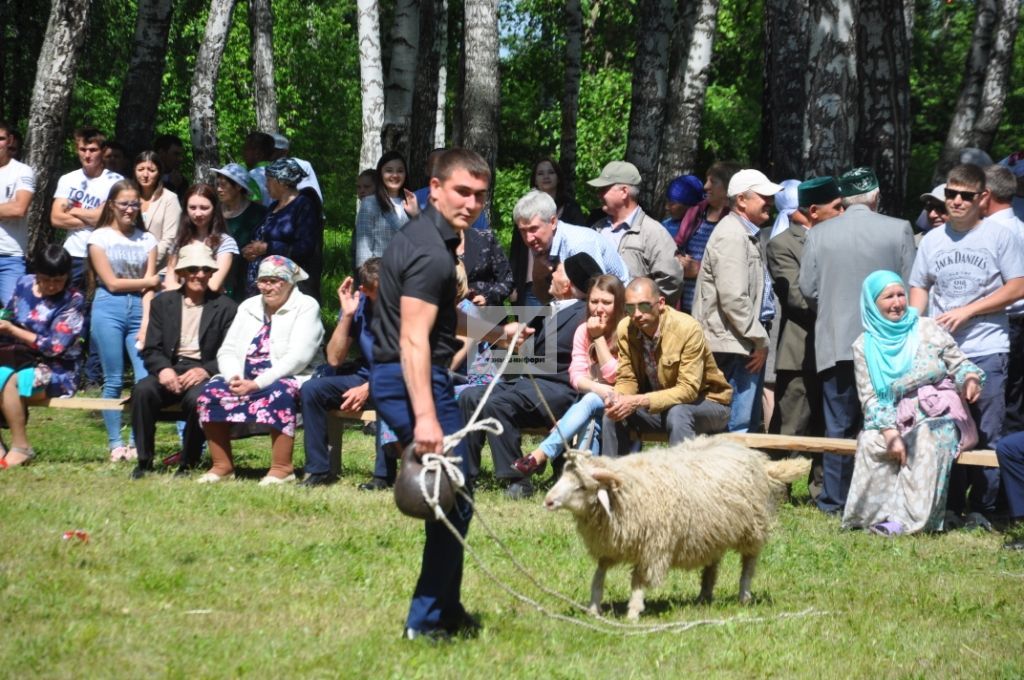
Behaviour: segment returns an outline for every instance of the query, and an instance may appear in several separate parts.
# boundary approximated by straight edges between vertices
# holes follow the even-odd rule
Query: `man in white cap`
[[[782,188],[756,169],[744,169],[732,176],[727,189],[731,211],[719,223],[709,239],[698,277],[693,315],[703,327],[716,362],[733,388],[732,410],[728,428],[729,432],[745,432],[759,427],[761,416],[761,395],[769,342],[768,335],[775,313],[771,280],[764,265],[760,227],[769,221],[775,196]]]
[[[598,225],[601,234],[613,243],[632,277],[646,277],[654,280],[668,303],[674,307],[681,293],[684,272],[675,257],[676,246],[673,239],[659,222],[645,214],[637,202],[641,177],[638,170],[631,162],[613,161],[606,165],[598,177],[586,182],[591,186],[597,188],[604,212],[608,215],[608,219]]]

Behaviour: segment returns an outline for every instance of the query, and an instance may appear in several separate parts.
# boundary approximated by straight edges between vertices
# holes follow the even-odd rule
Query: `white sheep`
[[[602,600],[605,575],[609,567],[622,563],[634,565],[627,618],[635,620],[644,608],[644,589],[660,585],[669,568],[692,569],[702,567],[700,602],[710,603],[722,555],[733,548],[742,556],[739,600],[745,604],[751,600],[750,585],[758,557],[766,541],[777,503],[785,484],[807,475],[811,462],[799,458],[770,462],[766,455],[722,438],[700,437],[672,447],[616,459],[569,454],[562,476],[543,501],[549,510],[567,509],[574,515],[578,529],[591,556],[598,562],[592,582],[590,612],[597,614]]]

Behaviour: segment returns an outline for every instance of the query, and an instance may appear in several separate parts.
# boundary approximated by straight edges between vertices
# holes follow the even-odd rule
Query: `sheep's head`
[[[544,505],[549,510],[567,509],[575,515],[587,514],[595,502],[600,504],[606,513],[611,517],[611,507],[609,490],[616,490],[622,481],[617,475],[586,455],[576,454],[567,454],[565,467],[559,480],[546,495]]]

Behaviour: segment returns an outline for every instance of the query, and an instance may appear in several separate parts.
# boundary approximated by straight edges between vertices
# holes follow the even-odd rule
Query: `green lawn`
[[[93,414],[36,410],[29,431],[40,457],[34,466],[0,472],[0,631],[0,677],[256,677],[591,678],[721,676],[1012,678],[1024,676],[1024,556],[1000,550],[1001,537],[977,532],[887,540],[861,533],[838,532],[838,523],[801,504],[781,507],[776,533],[764,552],[754,584],[755,604],[748,608],[737,605],[738,557],[726,557],[713,607],[697,607],[698,574],[674,572],[662,588],[648,593],[644,624],[725,618],[727,625],[634,637],[595,632],[550,619],[511,598],[469,561],[463,591],[465,604],[485,625],[480,639],[435,647],[398,639],[418,569],[422,529],[396,511],[389,494],[357,491],[372,467],[370,440],[355,429],[345,432],[345,478],[330,489],[257,488],[256,477],[270,463],[266,438],[239,443],[239,466],[253,471],[253,478],[207,487],[161,473],[136,483],[128,479],[130,465],[106,463],[102,422]],[[567,513],[548,513],[535,501],[512,503],[486,482],[476,497],[482,514],[527,567],[552,587],[582,602],[588,597],[592,567]],[[535,592],[474,523],[469,540],[499,577],[560,613],[584,620],[586,616]],[[621,622],[628,594],[628,573],[620,568],[609,573],[606,595]],[[174,451],[174,437],[168,425],[160,434],[161,455]],[[61,539],[70,528],[88,531],[89,543]],[[808,608],[817,615],[781,620],[778,615]],[[752,615],[769,619],[760,623],[743,622]]]

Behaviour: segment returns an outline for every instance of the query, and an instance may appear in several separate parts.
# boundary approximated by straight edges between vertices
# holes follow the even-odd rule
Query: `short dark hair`
[[[263,159],[266,160],[272,156],[275,150],[275,141],[273,137],[267,133],[256,131],[252,131],[245,137],[244,144],[257,149]]]
[[[70,255],[61,244],[52,243],[43,246],[36,251],[32,261],[32,266],[35,273],[53,277],[67,275],[71,272],[72,260]]]
[[[955,184],[961,186],[966,186],[978,191],[983,191],[986,187],[986,178],[984,170],[979,166],[974,164],[967,163],[954,166],[949,172],[947,176],[947,184]]]
[[[115,140],[111,139],[107,139],[102,142],[101,146],[104,150],[108,148],[121,151],[127,157],[127,150],[125,146],[121,143]]]
[[[714,178],[720,182],[726,189],[732,177],[744,167],[740,164],[733,161],[717,161],[708,168],[706,175]]]
[[[166,151],[175,145],[184,148],[184,144],[181,138],[174,134],[166,133],[157,136],[154,140],[153,145],[153,149],[158,153]]]
[[[434,165],[432,176],[442,182],[448,179],[455,170],[460,168],[466,171],[475,178],[490,181],[492,175],[491,170],[486,160],[479,154],[473,150],[462,148],[454,148],[444,152]]]
[[[373,257],[364,261],[359,267],[357,272],[358,280],[361,285],[365,285],[370,284],[374,286],[379,285],[381,262],[381,257]]]
[[[1,130],[9,134],[11,134],[15,132],[13,127],[4,120],[0,118],[0,130]]]
[[[104,133],[94,126],[88,125],[78,127],[74,130],[73,135],[74,139],[87,143],[97,143],[101,145],[105,142],[106,138]]]

